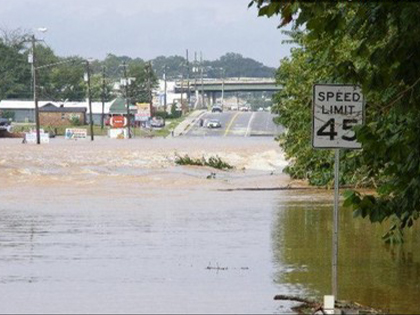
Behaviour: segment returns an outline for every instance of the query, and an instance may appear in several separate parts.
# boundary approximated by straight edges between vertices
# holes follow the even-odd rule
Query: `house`
[[[52,126],[56,127],[58,126],[81,125],[86,125],[86,113],[87,109],[84,107],[68,107],[60,106],[58,107],[50,103],[49,103],[39,108],[40,125],[45,126]]]

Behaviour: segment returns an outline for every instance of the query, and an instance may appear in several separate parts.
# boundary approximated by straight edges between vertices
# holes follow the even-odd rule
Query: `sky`
[[[124,55],[133,58],[152,59],[158,56],[185,55],[188,48],[191,61],[195,52],[202,52],[204,60],[214,60],[228,52],[236,52],[272,67],[278,67],[282,58],[290,54],[290,46],[281,42],[286,38],[277,27],[279,23],[279,17],[266,18],[257,16],[257,10],[254,6],[248,9],[249,0],[92,0],[0,0],[0,29],[5,30],[21,29],[35,33],[37,37],[44,39],[47,45],[53,49],[56,54],[62,57],[77,55],[86,58],[104,59],[108,53],[120,56]],[[46,33],[39,33],[35,30],[41,27],[49,28]]]

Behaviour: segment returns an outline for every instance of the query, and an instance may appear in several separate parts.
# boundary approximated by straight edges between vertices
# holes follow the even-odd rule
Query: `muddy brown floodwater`
[[[16,139],[0,139],[0,308],[2,313],[289,313],[294,303],[273,301],[274,294],[283,294],[319,297],[330,291],[331,192],[315,190],[306,191],[245,191],[240,188],[269,188],[286,186],[290,180],[281,172],[286,164],[282,153],[272,138],[186,138],[111,140],[98,137],[94,142],[53,139],[50,144],[41,146],[22,144]],[[341,222],[339,291],[345,298],[396,312],[414,312],[419,309],[419,256],[414,249],[419,240],[416,234],[409,235],[405,247],[394,251],[386,248],[379,239],[380,229],[364,222],[352,220],[349,212],[343,211]],[[174,162],[176,154],[196,157],[217,155],[236,168],[231,171],[221,171],[203,167],[177,166]],[[210,173],[216,173],[215,178],[207,179]]]

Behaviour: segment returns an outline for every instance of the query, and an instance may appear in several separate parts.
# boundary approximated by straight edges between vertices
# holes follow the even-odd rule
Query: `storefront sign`
[[[112,116],[110,119],[110,125],[114,128],[122,128],[126,126],[127,126],[127,118],[123,116]]]
[[[69,139],[73,140],[80,139],[86,139],[87,137],[87,131],[86,129],[74,128],[67,128],[65,132],[65,139]]]
[[[114,139],[127,139],[128,137],[128,132],[127,128],[113,128],[108,130],[108,134],[109,138]]]
[[[35,132],[28,132],[30,133],[25,133],[25,141],[28,143],[37,143],[37,133]],[[49,143],[49,135],[48,133],[40,132],[40,142],[43,143]]]

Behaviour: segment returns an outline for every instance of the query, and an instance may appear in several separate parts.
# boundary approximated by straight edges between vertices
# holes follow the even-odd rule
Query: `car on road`
[[[218,105],[214,106],[213,106],[211,111],[214,113],[219,112],[219,113],[223,112],[223,110],[221,106],[216,106]]]
[[[238,109],[241,111],[247,111],[245,112],[249,111],[249,108],[247,106],[243,106]]]
[[[12,127],[10,121],[8,119],[4,118],[0,118],[0,131],[4,131],[11,132]]]
[[[207,128],[221,128],[221,124],[219,120],[217,119],[210,119],[207,123]]]
[[[162,117],[156,116],[151,119],[150,126],[153,128],[163,128],[165,125],[165,121]]]

